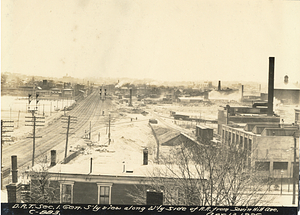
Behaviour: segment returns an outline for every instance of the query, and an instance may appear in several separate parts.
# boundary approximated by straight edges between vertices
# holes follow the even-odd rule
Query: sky
[[[275,57],[275,81],[283,82],[283,76],[288,75],[291,81],[300,81],[300,1],[258,0],[104,0],[20,0],[16,1],[8,0],[2,0],[1,11],[1,72],[8,72],[55,77],[61,77],[67,74],[76,78],[95,77],[125,77],[141,79],[148,78],[167,81],[187,81],[210,80],[239,81],[258,81],[267,82],[269,57]]]

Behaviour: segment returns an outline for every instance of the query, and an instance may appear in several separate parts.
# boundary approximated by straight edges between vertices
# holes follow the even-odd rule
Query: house
[[[146,204],[146,200],[147,190],[151,189],[155,180],[156,180],[162,183],[161,189],[164,190],[164,184],[172,184],[174,175],[173,171],[166,174],[168,170],[165,165],[147,165],[144,159],[147,159],[147,152],[140,156],[140,162],[128,164],[124,162],[116,165],[112,165],[113,159],[105,157],[100,157],[88,155],[82,154],[69,163],[65,164],[57,164],[49,169],[51,185],[59,190],[58,196],[59,202],[55,203],[72,204],[104,204],[127,205],[134,205],[138,204],[134,200],[134,195],[140,195],[145,200],[144,204]],[[163,169],[162,172],[166,173],[165,175],[153,176],[153,173],[158,169]],[[140,193],[141,189],[144,193]],[[194,180],[200,180],[195,178]]]
[[[179,179],[178,174],[173,174],[181,170],[174,165],[171,173],[166,165],[157,163],[155,159],[156,155],[155,151],[156,143],[148,124],[144,120],[131,125],[122,125],[123,133],[115,133],[118,128],[112,128],[112,141],[108,146],[104,137],[97,142],[97,137],[94,138],[92,144],[84,145],[84,150],[77,152],[72,152],[64,162],[57,162],[56,156],[51,154],[51,166],[48,170],[49,178],[52,187],[57,190],[56,196],[57,202],[53,203],[90,204],[106,204],[129,205],[138,205],[134,196],[140,197],[140,204],[146,204],[147,189],[153,188],[153,183],[160,186],[155,192],[163,192],[164,197],[169,192],[174,192],[175,188],[172,186],[174,182],[174,178]],[[169,145],[172,139],[175,140],[178,136],[180,132],[165,132],[158,136],[160,143]],[[182,139],[178,143],[187,142],[189,139],[180,134]],[[195,178],[191,180],[206,180],[204,179]],[[163,172],[165,174],[157,174],[157,171]],[[33,177],[31,181],[35,181]],[[147,141],[144,140],[147,136]],[[72,154],[77,153],[76,156]]]

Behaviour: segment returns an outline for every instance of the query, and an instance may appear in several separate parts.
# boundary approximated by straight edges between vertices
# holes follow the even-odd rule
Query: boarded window
[[[270,169],[270,162],[255,162],[255,166],[256,170],[261,171],[269,171]]]
[[[288,162],[273,162],[273,169],[276,170],[287,170],[288,168]]]

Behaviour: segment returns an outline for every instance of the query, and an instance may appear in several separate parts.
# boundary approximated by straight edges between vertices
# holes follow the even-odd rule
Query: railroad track
[[[83,134],[85,129],[89,127],[89,122],[92,120],[93,124],[100,123],[104,123],[101,119],[100,111],[110,109],[112,105],[111,100],[101,101],[97,91],[90,95],[84,100],[79,103],[74,109],[68,112],[68,116],[69,115],[77,117],[77,123],[71,125],[74,129],[72,130],[78,138]],[[36,140],[35,160],[37,160],[47,153],[52,149],[56,147],[61,148],[62,152],[64,147],[65,141],[65,134],[60,134],[66,132],[66,128],[62,128],[63,124],[60,119],[52,124],[37,130],[36,136],[42,136],[42,138]],[[10,159],[11,155],[18,155],[18,164],[19,172],[21,168],[26,169],[26,167],[31,165],[32,155],[32,139],[25,139],[19,141],[12,145],[7,145],[3,147],[3,156],[2,160],[3,162],[4,168],[2,172],[4,178],[8,177],[9,175]]]
[[[186,129],[180,127],[171,123],[167,122],[163,119],[162,118],[160,115],[155,113],[156,112],[150,111],[155,118],[156,118],[163,124],[167,126],[180,132],[185,133],[190,135],[194,134],[192,132]]]

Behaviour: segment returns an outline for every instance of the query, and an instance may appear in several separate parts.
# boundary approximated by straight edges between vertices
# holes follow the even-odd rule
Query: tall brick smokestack
[[[130,89],[130,101],[129,106],[132,106],[132,89]]]
[[[274,89],[274,69],[275,57],[269,57],[269,71],[268,88],[268,108],[267,115],[269,116],[273,116],[273,105]]]
[[[221,89],[221,81],[219,79],[218,86],[218,91],[222,90]]]
[[[242,85],[241,88],[241,101],[243,99],[244,89],[244,85]]]

